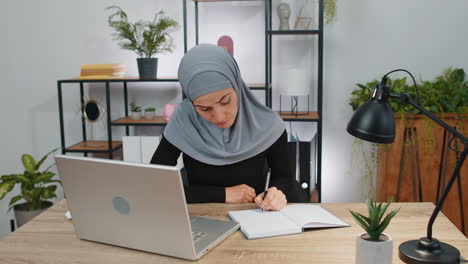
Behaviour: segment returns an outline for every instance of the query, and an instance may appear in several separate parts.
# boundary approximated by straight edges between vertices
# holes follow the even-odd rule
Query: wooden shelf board
[[[276,111],[281,117],[282,118],[286,120],[303,120],[318,121],[320,118],[318,114],[318,112],[314,112],[310,111],[310,112],[299,111],[297,116],[295,113],[296,112],[290,112],[282,111],[282,114],[279,113],[279,111]]]
[[[68,151],[102,151],[109,151],[108,145],[108,141],[83,141],[67,148],[65,149]],[[113,141],[112,144],[112,150],[114,150],[122,146],[122,141]]]
[[[263,88],[265,87],[265,83],[249,83],[246,85],[250,88]]]
[[[146,119],[143,117],[139,120],[134,120],[129,117],[124,117],[114,121],[112,121],[112,125],[166,125],[168,122],[164,120],[162,116],[155,116],[155,118],[151,120]]]
[[[262,0],[192,0],[195,2],[243,2],[260,1],[264,1]]]
[[[103,79],[83,78],[78,77],[74,78],[59,80],[59,82],[112,82],[162,82],[178,82],[178,81],[177,77],[171,76],[160,76],[154,79],[140,79],[139,77],[131,76],[126,76],[124,77],[107,78]]]

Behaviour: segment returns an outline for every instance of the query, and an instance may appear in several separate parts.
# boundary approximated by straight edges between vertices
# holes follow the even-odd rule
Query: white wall
[[[155,12],[161,8],[182,24],[182,1],[138,0],[94,1],[48,0],[42,1],[19,0],[0,2],[0,24],[5,26],[0,42],[1,112],[12,115],[2,125],[0,141],[0,175],[22,171],[20,157],[22,153],[30,153],[37,157],[60,145],[56,80],[78,76],[81,64],[127,62],[129,75],[137,75],[135,56],[131,51],[120,50],[111,37],[112,30],[107,26],[108,11],[104,11],[105,7],[115,4],[123,8],[131,19],[150,19]],[[430,0],[358,0],[348,1],[338,0],[338,20],[325,28],[324,81],[323,175],[323,202],[359,202],[367,189],[359,184],[360,170],[351,170],[350,157],[353,138],[344,131],[351,113],[347,101],[355,83],[371,80],[394,68],[407,68],[418,78],[431,79],[449,65],[468,69],[468,42],[466,13],[468,2],[461,0],[444,1]],[[264,10],[262,2],[242,3],[200,3],[200,41],[215,43],[218,37],[224,34],[232,36],[235,43],[234,54],[239,63],[245,82],[260,82],[264,81]],[[316,43],[313,37],[274,37],[274,84],[278,84],[280,72],[295,64],[316,70],[308,57],[314,52]],[[130,85],[130,99],[142,105],[155,105],[160,113],[164,103],[180,101],[180,92],[177,84]],[[79,141],[81,136],[78,85],[66,85],[64,91],[67,145]],[[179,61],[183,54],[182,27],[174,36],[177,47],[174,53],[160,56],[158,75],[163,76],[176,76]],[[112,118],[121,117],[123,109],[122,91],[118,85],[112,87]],[[0,237],[8,233],[11,213],[5,214],[11,194],[0,202]],[[104,120],[97,124],[88,126],[91,138],[105,139]],[[104,102],[103,87],[94,85],[86,96]],[[189,0],[189,29],[193,38],[193,3]],[[138,134],[158,134],[158,128],[138,128]],[[116,138],[124,133],[122,128],[114,128]],[[297,2],[290,0],[294,15]],[[274,93],[274,104],[278,104],[277,93]]]

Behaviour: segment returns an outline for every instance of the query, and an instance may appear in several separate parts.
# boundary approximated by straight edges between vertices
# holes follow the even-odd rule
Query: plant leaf
[[[386,229],[390,222],[393,217],[398,213],[399,209],[397,210],[395,210],[389,213],[384,219],[377,230],[376,231],[380,235]]]
[[[363,218],[364,217],[360,214],[350,211],[350,213],[351,213],[353,217],[360,226],[367,232],[369,231],[369,226]]]
[[[24,167],[28,173],[32,174],[36,172],[35,168],[36,164],[36,163],[34,159],[31,155],[27,154],[23,154],[22,157],[22,162]]]
[[[59,183],[61,186],[62,184],[63,183],[59,180],[48,180],[43,182],[45,183],[43,184],[52,183]]]
[[[34,185],[35,184],[47,181],[51,179],[51,178],[55,176],[55,173],[51,172],[45,172],[43,173],[38,175],[33,181]]]
[[[33,184],[33,183],[30,178],[23,176],[25,175],[17,175],[16,179],[22,184],[28,186],[32,186]]]
[[[17,175],[19,174],[11,174],[9,175],[4,175],[0,177],[0,180],[4,181],[15,180]]]
[[[49,199],[56,197],[55,193],[57,186],[55,185],[51,185],[53,186],[49,186],[43,189],[42,192],[41,196],[46,200]]]
[[[0,200],[3,199],[6,194],[11,191],[16,183],[16,181],[14,180],[8,180],[0,183]]]
[[[381,211],[380,215],[379,216],[379,220],[380,222],[380,218],[381,220],[383,216],[386,211],[391,203],[392,203],[393,199],[393,195],[388,201]]]
[[[14,202],[15,203],[23,198],[22,195],[18,195],[14,197],[10,200],[9,206],[13,206]]]
[[[50,154],[58,150],[60,148],[56,148],[54,149],[42,157],[41,159],[36,165],[34,169],[35,169],[35,171],[39,170],[39,169],[42,164],[47,158]]]

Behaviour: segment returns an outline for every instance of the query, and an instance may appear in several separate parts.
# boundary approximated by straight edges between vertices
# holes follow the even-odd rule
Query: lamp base
[[[418,240],[413,240],[402,243],[399,247],[399,257],[402,261],[406,263],[417,264],[421,263],[428,264],[437,264],[441,263],[446,264],[458,264],[460,259],[460,254],[459,250],[452,246],[446,243],[440,242],[436,239],[429,239],[424,237]]]

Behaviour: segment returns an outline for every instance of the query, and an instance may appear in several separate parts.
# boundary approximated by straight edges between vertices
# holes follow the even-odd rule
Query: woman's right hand
[[[245,184],[240,184],[242,185],[231,186],[233,187],[227,187],[225,188],[226,196],[226,203],[231,203],[235,204],[242,203],[249,203],[254,202],[254,199],[256,196],[255,190],[251,187]]]

